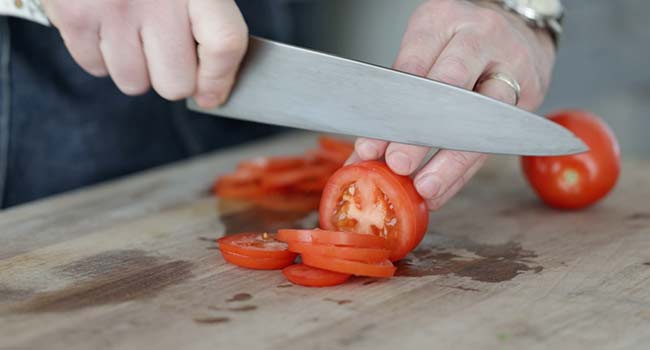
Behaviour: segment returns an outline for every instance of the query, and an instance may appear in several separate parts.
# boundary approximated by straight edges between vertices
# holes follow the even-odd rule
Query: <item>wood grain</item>
[[[515,158],[494,158],[459,196],[431,217],[430,231],[420,248],[400,264],[400,276],[389,280],[359,278],[337,288],[311,289],[290,285],[279,272],[247,271],[225,264],[214,247],[214,239],[231,230],[314,225],[315,216],[271,213],[245,205],[236,206],[220,203],[207,192],[214,177],[233,168],[238,159],[266,154],[292,153],[313,144],[313,135],[294,134],[230,150],[0,213],[0,349],[214,349],[247,348],[264,349],[392,349],[396,348],[485,349],[647,349],[650,339],[650,162],[626,161],[620,185],[607,200],[588,210],[577,212],[557,212],[538,203],[520,175]]]

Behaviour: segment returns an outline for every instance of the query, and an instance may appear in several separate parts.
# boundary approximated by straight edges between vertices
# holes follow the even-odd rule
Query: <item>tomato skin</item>
[[[347,281],[352,276],[350,275],[307,266],[302,264],[295,264],[285,267],[282,271],[283,275],[291,282],[298,285],[309,287],[322,287],[339,285]]]
[[[239,233],[222,237],[217,240],[218,246],[222,252],[228,252],[244,256],[266,258],[286,259],[295,258],[296,254],[288,250],[288,244],[277,240],[275,234],[261,233]]]
[[[222,251],[222,256],[226,262],[240,267],[258,270],[279,270],[294,263],[295,257],[283,258],[269,258],[253,257],[247,256],[225,251]]]
[[[305,265],[331,271],[359,276],[386,278],[392,277],[396,271],[396,267],[388,260],[375,263],[366,263],[309,254],[302,254],[302,261]]]
[[[548,205],[555,208],[572,210],[584,208],[597,202],[607,195],[615,185],[620,174],[620,150],[616,137],[606,124],[598,117],[588,112],[579,110],[564,110],[548,116],[549,119],[569,129],[589,147],[589,151],[581,154],[564,156],[538,157],[526,156],[521,159],[522,169],[529,183],[541,199]]]
[[[324,244],[344,246],[364,248],[370,248],[385,249],[387,246],[387,241],[381,237],[370,235],[347,232],[330,231],[317,229],[311,230],[289,229],[282,229],[278,231],[277,239],[281,241],[289,243],[294,242],[298,242],[312,244]]]
[[[330,179],[324,189],[320,204],[320,227],[327,230],[337,231],[345,229],[338,226],[332,216],[336,209],[345,188],[350,182],[361,181],[371,182],[383,192],[393,204],[398,222],[398,226],[395,234],[390,234],[387,238],[391,252],[390,260],[395,261],[404,257],[421,242],[428,226],[429,215],[426,203],[417,192],[410,177],[398,175],[391,171],[384,162],[374,161],[367,161],[346,166],[338,170]]]
[[[325,244],[317,244],[297,242],[289,242],[288,247],[289,251],[304,254],[312,254],[343,259],[370,263],[383,261],[389,258],[390,254],[390,251],[386,249],[370,248],[363,248],[340,246]]]

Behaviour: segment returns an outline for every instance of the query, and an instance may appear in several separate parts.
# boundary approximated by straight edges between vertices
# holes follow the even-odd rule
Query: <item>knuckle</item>
[[[437,66],[433,74],[433,79],[453,85],[462,87],[465,86],[469,78],[471,71],[466,62],[466,61],[459,57],[451,56],[443,59]]]
[[[70,32],[80,32],[84,31],[90,27],[90,15],[84,6],[74,5],[66,9],[65,16],[59,20],[58,26],[59,26],[64,30]]]
[[[497,33],[501,32],[506,28],[508,23],[506,17],[501,13],[490,8],[483,8],[478,11],[480,11],[478,18],[482,19],[481,20],[481,25],[482,29],[489,33]]]
[[[472,164],[472,160],[470,154],[466,152],[454,151],[448,153],[452,165],[461,168],[467,168]]]
[[[207,56],[219,58],[225,58],[242,56],[246,49],[248,44],[248,32],[245,30],[234,30],[225,32],[218,35],[215,35],[208,41],[201,43],[202,51]]]

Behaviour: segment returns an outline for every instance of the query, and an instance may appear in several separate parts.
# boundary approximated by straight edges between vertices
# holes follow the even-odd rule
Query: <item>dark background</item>
[[[650,0],[563,0],[567,11],[564,36],[559,53],[552,86],[540,113],[545,113],[559,108],[580,107],[593,111],[606,119],[618,136],[625,157],[650,158],[650,142],[647,136],[650,129],[650,23]],[[328,52],[386,66],[390,65],[396,54],[404,28],[410,14],[422,0],[313,0],[309,1],[297,1],[292,3],[298,14],[297,37],[302,44]]]

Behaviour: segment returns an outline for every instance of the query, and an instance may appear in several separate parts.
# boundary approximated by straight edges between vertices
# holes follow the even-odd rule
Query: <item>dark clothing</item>
[[[121,94],[109,78],[95,79],[78,67],[67,51],[57,30],[19,19],[0,17],[0,204],[3,208],[99,182],[216,149],[277,132],[278,128],[195,114],[185,110],[184,102],[170,103],[151,92],[143,96],[129,97]],[[253,34],[286,42],[288,33],[287,9],[282,1],[243,0],[238,2]]]

